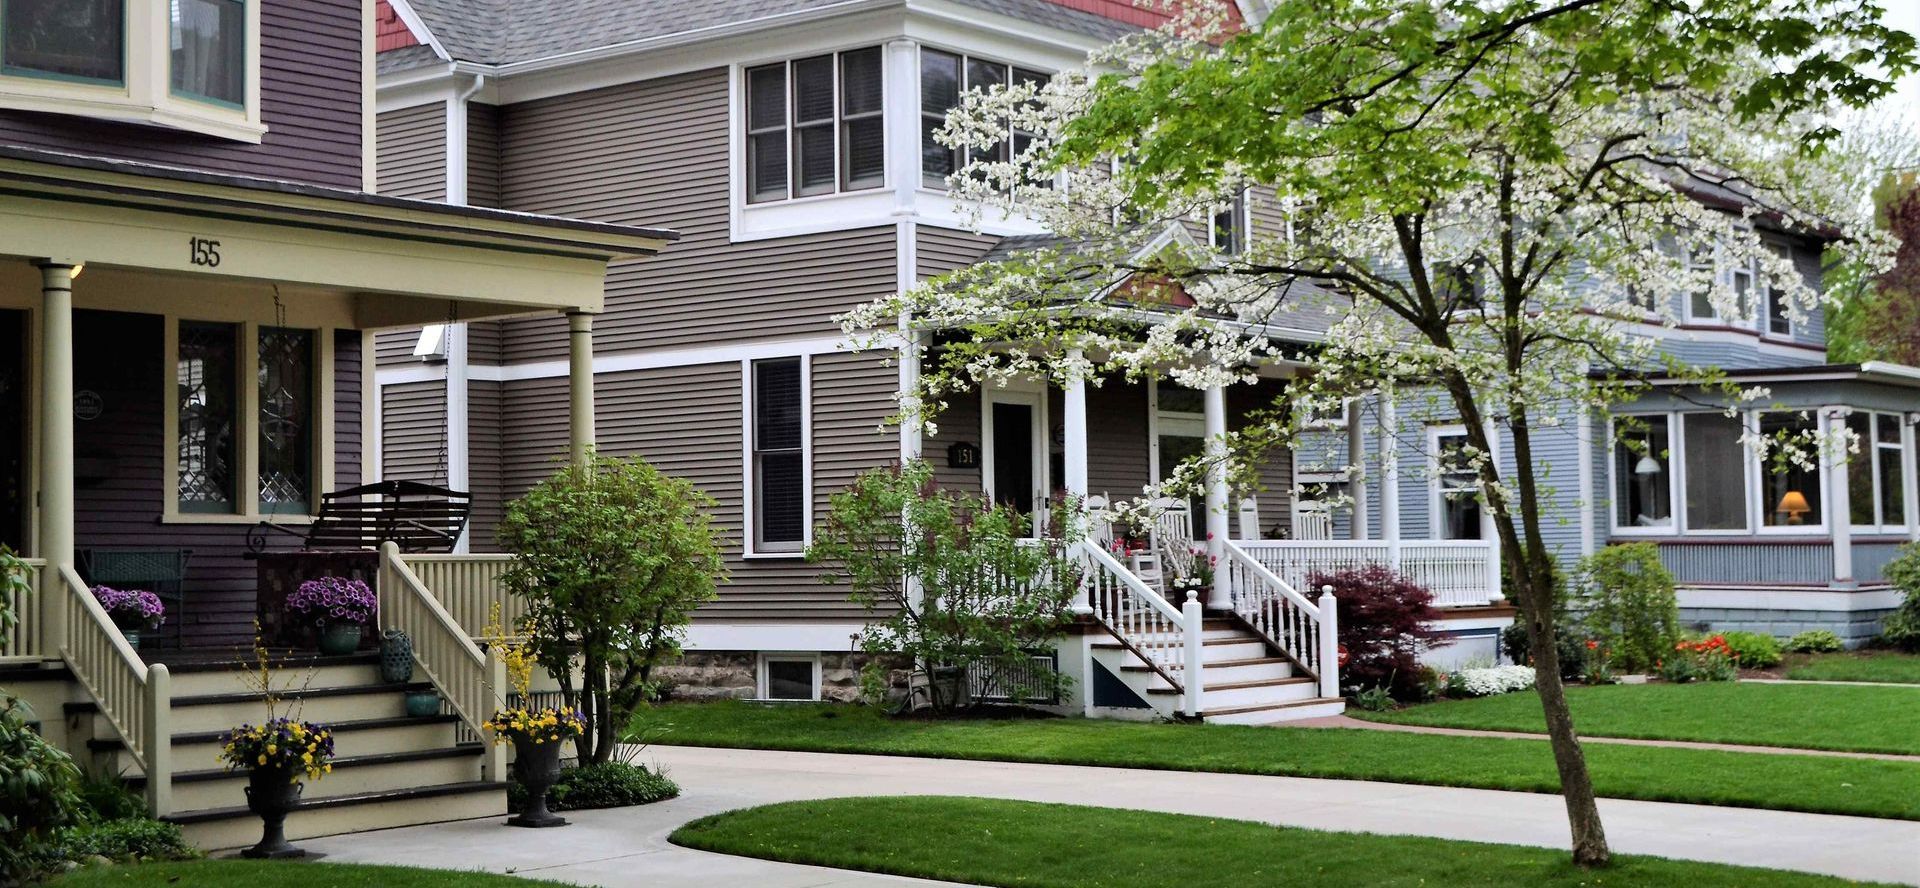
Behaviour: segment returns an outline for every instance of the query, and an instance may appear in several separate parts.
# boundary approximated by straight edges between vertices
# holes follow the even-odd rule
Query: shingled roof
[[[726,27],[736,27],[763,20],[843,9],[850,12],[905,4],[903,0],[563,0],[407,0],[410,7],[454,61],[504,65]],[[1109,41],[1139,29],[1142,12],[1123,0],[955,0],[963,6]],[[387,70],[409,67],[426,61],[416,52],[385,64]]]

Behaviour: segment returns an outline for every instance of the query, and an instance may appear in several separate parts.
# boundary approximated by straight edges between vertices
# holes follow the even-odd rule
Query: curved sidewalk
[[[929,882],[730,857],[670,846],[665,837],[683,822],[718,811],[782,801],[862,795],[967,795],[1174,812],[1306,827],[1566,848],[1567,838],[1561,799],[1551,795],[1354,781],[833,754],[652,746],[642,759],[660,763],[687,793],[680,799],[640,808],[571,813],[575,826],[557,830],[515,830],[499,826],[504,817],[312,840],[301,844],[340,862],[386,863],[503,872],[594,885],[763,886],[770,888],[843,888],[937,884]],[[1920,822],[1604,799],[1601,812],[1615,851],[1823,873],[1857,879],[1920,884]]]

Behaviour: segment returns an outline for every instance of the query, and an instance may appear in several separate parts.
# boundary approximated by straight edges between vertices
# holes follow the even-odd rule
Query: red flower
[[[1586,642],[1586,646],[1588,650],[1596,650],[1599,646],[1597,640],[1591,640],[1591,639]]]

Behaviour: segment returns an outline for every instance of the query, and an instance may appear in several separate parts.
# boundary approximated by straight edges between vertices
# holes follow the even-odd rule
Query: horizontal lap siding
[[[496,549],[495,530],[504,511],[501,448],[504,434],[502,382],[470,380],[468,392],[468,489],[472,497],[472,509],[469,527],[469,550],[474,551],[492,551]]]
[[[72,116],[0,111],[0,143],[354,189],[362,186],[361,51],[361,5],[359,0],[263,0],[261,16],[261,115],[268,130],[258,146],[155,126],[106,122]]]
[[[1108,497],[1110,501],[1138,497],[1151,481],[1147,398],[1145,385],[1109,379],[1102,385],[1088,389],[1088,472],[1089,494]]]
[[[363,399],[362,346],[364,334],[356,330],[339,330],[335,332],[334,351],[334,422],[335,456],[334,482],[337,489],[362,484],[362,403]]]
[[[381,417],[382,437],[382,475],[385,480],[411,480],[445,485],[445,432],[446,390],[444,380],[383,385]]]
[[[377,180],[380,193],[391,196],[444,202],[447,197],[447,171],[446,105],[440,102],[432,103],[379,113],[377,119]]]
[[[504,107],[500,110],[501,198],[505,208],[602,221],[666,226],[683,235],[656,259],[614,265],[608,276],[606,313],[596,319],[595,348],[601,354],[739,340],[744,332],[759,337],[836,334],[833,316],[894,290],[894,228],[886,227],[737,243],[729,243],[726,70],[715,69]],[[552,360],[566,355],[565,321],[557,317],[515,321],[505,326],[503,349],[507,361]]]
[[[501,151],[499,137],[499,109],[495,106],[469,102],[467,106],[467,204],[474,206],[497,208],[501,206]]]
[[[171,638],[177,626],[184,644],[194,648],[240,645],[252,638],[256,582],[255,563],[245,557],[249,525],[242,523],[197,524],[161,522],[166,493],[164,483],[163,321],[159,316],[82,310],[75,313],[75,337],[79,354],[92,354],[111,347],[114,361],[80,361],[75,366],[75,388],[98,393],[104,410],[99,418],[75,422],[76,480],[76,546],[81,549],[97,547],[190,549],[188,572],[182,587],[184,603],[158,635]],[[358,473],[359,363],[346,357],[358,334],[342,330],[336,337],[335,413],[336,484],[351,483]],[[272,549],[297,548],[300,535],[272,534],[267,538]]]
[[[1258,490],[1252,492],[1258,509],[1260,535],[1264,538],[1273,538],[1292,529],[1293,457],[1289,449],[1277,447],[1267,453],[1257,467]],[[1285,396],[1284,384],[1274,380],[1262,380],[1252,386],[1235,386],[1228,389],[1229,427],[1235,430],[1246,427],[1248,414],[1282,407]],[[1238,528],[1238,518],[1230,524]]]
[[[972,468],[955,468],[950,465],[949,449],[955,444],[966,443],[978,448],[983,448],[981,402],[978,392],[967,392],[951,396],[947,408],[934,418],[935,432],[923,439],[923,455],[932,464],[935,482],[943,487],[977,494],[983,491],[982,468],[978,465]]]
[[[920,225],[916,227],[916,248],[915,259],[917,278],[923,280],[978,262],[997,242],[999,238],[963,231]]]

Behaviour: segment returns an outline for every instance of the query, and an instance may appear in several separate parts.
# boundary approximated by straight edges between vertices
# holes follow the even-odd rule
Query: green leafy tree
[[[508,590],[528,600],[536,659],[560,684],[566,705],[580,710],[588,728],[576,742],[581,763],[605,763],[634,713],[651,696],[655,666],[679,656],[681,635],[698,606],[714,598],[716,583],[725,576],[720,550],[706,511],[714,502],[686,481],[665,474],[638,457],[620,459],[591,454],[584,464],[567,466],[509,505],[498,535],[504,546],[519,557],[503,578]],[[576,655],[582,684],[574,686]]]
[[[862,681],[870,700],[885,695],[889,662],[904,655],[927,680],[935,712],[950,713],[962,703],[947,677],[971,675],[1007,690],[1016,699],[1050,698],[1065,681],[1060,675],[1029,669],[1031,651],[1046,645],[1070,619],[1069,606],[1077,594],[1079,573],[1060,540],[1077,538],[1060,523],[1050,539],[1032,540],[1027,519],[1012,507],[990,504],[977,495],[936,488],[929,465],[916,459],[901,467],[870,470],[831,498],[829,512],[807,553],[808,560],[828,566],[822,581],[849,585],[851,599],[866,608],[871,618],[855,641],[870,657]],[[1055,522],[1069,521],[1070,510],[1057,510]]]
[[[1630,672],[1651,671],[1661,659],[1671,657],[1680,634],[1675,580],[1660,560],[1654,543],[1640,542],[1605,547],[1582,560],[1579,569],[1587,595],[1584,627],[1611,655],[1613,665]]]
[[[1688,259],[1706,254],[1757,268],[1756,285],[1801,319],[1827,298],[1763,238],[1760,224],[1805,236],[1837,235],[1838,256],[1869,274],[1886,268],[1891,240],[1873,227],[1853,186],[1858,168],[1835,143],[1837,112],[1877,101],[1914,65],[1914,38],[1884,25],[1874,0],[1278,0],[1262,26],[1230,35],[1194,14],[1173,29],[1126,39],[1094,56],[1099,75],[1067,71],[1043,86],[1021,85],[971,96],[939,136],[972,160],[947,183],[984,220],[1006,213],[1035,219],[1065,241],[972,266],[849,313],[849,332],[892,337],[901,317],[922,329],[955,329],[902,405],[908,421],[921,421],[954,392],[1015,373],[1064,380],[1165,373],[1193,388],[1236,384],[1280,350],[1274,328],[1328,326],[1310,376],[1288,391],[1295,411],[1328,415],[1355,396],[1382,400],[1433,391],[1467,439],[1451,456],[1494,521],[1505,558],[1518,561],[1512,588],[1529,643],[1578,865],[1602,866],[1611,857],[1560,676],[1547,527],[1552,492],[1534,450],[1533,431],[1634,398],[1648,369],[1722,383],[1713,368],[1677,366],[1641,325],[1681,323],[1694,293],[1720,317],[1750,324],[1757,300]],[[1213,217],[1251,188],[1292,221],[1258,228],[1239,250],[1158,235],[1175,225]],[[1243,465],[1248,443],[1286,444],[1291,432],[1279,418],[1229,441]],[[1014,157],[999,151],[1009,128],[1033,136]]]
[[[30,572],[27,563],[7,546],[0,544],[0,654],[5,654],[8,640],[18,621],[17,604],[33,592],[29,578]]]
[[[78,792],[82,772],[68,755],[47,742],[27,724],[17,699],[0,697],[0,837],[0,885],[30,882],[56,858],[61,830],[81,822],[86,810]]]

